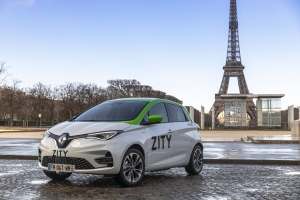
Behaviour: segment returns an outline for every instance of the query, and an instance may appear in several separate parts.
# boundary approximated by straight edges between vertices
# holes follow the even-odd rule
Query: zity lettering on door
[[[170,148],[170,143],[172,135],[161,135],[159,136],[154,136],[151,138],[153,141],[152,150],[164,149],[165,147],[165,137],[166,139],[166,140],[168,147],[165,148]]]

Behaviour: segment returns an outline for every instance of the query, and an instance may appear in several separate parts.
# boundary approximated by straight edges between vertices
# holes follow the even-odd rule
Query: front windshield
[[[135,119],[142,110],[146,105],[149,102],[137,101],[115,101],[113,102],[105,102],[98,105],[86,111],[77,117],[76,117],[74,121],[126,121]]]

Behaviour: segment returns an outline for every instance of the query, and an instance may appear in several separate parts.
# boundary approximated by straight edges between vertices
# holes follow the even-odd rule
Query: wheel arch
[[[201,142],[197,142],[195,145],[195,146],[198,145],[200,146],[202,150],[204,149],[203,144]]]
[[[142,154],[145,160],[145,153],[143,147],[139,144],[132,144],[127,150],[131,149],[135,149],[139,150]]]

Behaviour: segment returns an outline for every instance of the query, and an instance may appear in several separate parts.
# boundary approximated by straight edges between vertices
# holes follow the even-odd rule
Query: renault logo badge
[[[68,139],[68,134],[66,133],[62,134],[58,139],[58,145],[59,147],[63,147],[65,143]]]

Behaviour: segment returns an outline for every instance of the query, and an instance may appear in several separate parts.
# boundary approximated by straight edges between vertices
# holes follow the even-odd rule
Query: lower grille
[[[44,156],[42,162],[42,166],[47,167],[48,165],[48,163],[67,164],[71,165],[75,165],[75,169],[96,169],[86,160],[81,158],[65,157],[58,157],[48,156]]]

